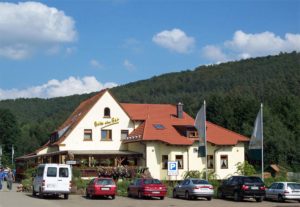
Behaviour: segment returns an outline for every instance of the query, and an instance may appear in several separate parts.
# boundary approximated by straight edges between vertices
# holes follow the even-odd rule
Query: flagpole
[[[12,166],[13,166],[13,162],[14,152],[13,144],[12,146],[12,150],[11,161]]]
[[[261,158],[262,164],[261,162],[262,168],[262,179],[264,182],[264,155],[263,151],[264,151],[263,145],[264,141],[263,136],[263,103],[261,103],[261,131],[262,135],[260,136],[262,136],[261,143],[261,151],[262,149],[261,156],[262,156]]]
[[[206,102],[204,99],[204,109],[205,123],[204,132],[205,146],[205,153],[206,167],[206,180],[208,180],[208,167],[207,152],[207,146],[206,131]]]
[[[194,125],[198,132],[199,141],[198,152],[198,157],[201,157],[202,164],[205,168],[205,175],[206,179],[208,179],[208,164],[207,155],[206,136],[206,104],[205,99],[202,106],[196,116],[195,122]],[[202,159],[203,158],[204,156],[204,159]]]

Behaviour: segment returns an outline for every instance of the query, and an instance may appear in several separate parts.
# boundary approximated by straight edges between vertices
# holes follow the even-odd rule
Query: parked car
[[[253,176],[233,176],[226,180],[224,181],[218,189],[217,193],[219,198],[232,197],[233,197],[235,201],[240,201],[244,199],[245,198],[254,198],[257,202],[261,202],[264,198],[265,194],[265,186],[261,178]]]
[[[286,200],[298,200],[299,203],[300,201],[300,183],[290,182],[274,182],[266,191],[266,199],[275,200],[279,200],[277,201],[283,202]]]
[[[65,199],[68,199],[70,192],[71,188],[71,184],[72,174],[71,166],[66,164],[57,164],[51,163],[53,164],[40,164],[37,168],[36,173],[34,173],[33,177],[33,185],[32,194],[34,197],[38,193],[39,197],[42,197],[47,194],[56,195],[63,195]]]
[[[157,179],[146,179],[140,178],[142,179],[135,179],[129,186],[127,190],[129,198],[130,197],[135,196],[139,198],[146,197],[159,197],[162,201],[166,195],[167,191],[167,187],[163,184]]]
[[[88,184],[86,188],[86,197],[88,198],[92,198],[96,196],[102,196],[109,197],[109,196],[113,199],[115,199],[115,196],[117,192],[117,187],[113,179],[111,178],[93,178]]]
[[[213,186],[206,180],[191,178],[192,179],[187,179],[182,181],[180,184],[176,185],[174,189],[173,190],[173,197],[175,198],[182,197],[182,196],[186,199],[191,199],[199,197],[203,197],[207,199],[207,200],[211,200],[214,193]]]

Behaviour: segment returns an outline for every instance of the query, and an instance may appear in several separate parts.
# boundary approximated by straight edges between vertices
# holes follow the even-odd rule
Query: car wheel
[[[260,198],[255,198],[256,202],[262,202],[263,198],[264,197],[258,197]]]
[[[178,196],[175,189],[174,191],[173,189],[173,198],[178,198]]]
[[[40,187],[39,192],[39,196],[40,198],[44,198],[43,192],[42,191]]]
[[[225,197],[222,191],[220,190],[218,190],[217,193],[217,197],[220,199],[224,199]]]
[[[94,195],[93,194],[89,194],[89,198],[92,199],[94,198]]]
[[[160,200],[164,200],[164,196],[162,196],[161,195]]]
[[[284,202],[284,199],[283,199],[282,195],[278,195],[278,201],[280,202]]]
[[[89,198],[89,194],[87,189],[86,192],[86,198]]]
[[[212,199],[212,197],[207,197],[206,199],[209,201],[213,200]]]
[[[143,197],[141,192],[139,190],[138,194],[138,198],[141,199]]]
[[[64,194],[64,199],[68,199],[69,198],[69,194]]]
[[[190,198],[189,192],[187,190],[185,193],[185,199],[189,200]]]
[[[33,186],[32,189],[32,196],[35,197],[36,195],[36,193]]]
[[[130,192],[128,188],[127,191],[127,195],[128,197],[132,197],[132,196]]]
[[[234,192],[234,201],[240,201],[241,199],[241,198],[238,192],[236,192],[238,191]]]
[[[111,197],[113,201],[115,199],[115,195],[113,195]]]

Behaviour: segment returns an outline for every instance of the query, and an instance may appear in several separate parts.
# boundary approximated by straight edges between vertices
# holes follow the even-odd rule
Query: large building
[[[198,133],[194,126],[194,119],[184,112],[182,104],[175,105],[167,104],[142,104],[120,103],[114,98],[108,90],[104,90],[89,99],[81,103],[63,124],[51,136],[47,143],[33,153],[18,158],[19,161],[28,161],[33,160],[37,163],[53,162],[64,163],[68,160],[73,160],[78,163],[85,162],[89,165],[107,165],[111,166],[124,165],[128,165],[143,166],[148,168],[152,176],[159,179],[174,180],[181,180],[185,172],[191,170],[197,170],[201,171],[206,168],[206,159],[198,156]],[[248,138],[207,121],[207,162],[208,169],[214,173],[218,179],[223,179],[231,175],[236,173],[236,164],[240,162],[244,162],[245,156],[245,143],[249,141]],[[168,176],[167,165],[168,161],[177,161],[179,170],[178,176]]]

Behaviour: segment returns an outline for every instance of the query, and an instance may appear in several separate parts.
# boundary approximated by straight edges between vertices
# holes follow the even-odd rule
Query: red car
[[[163,184],[157,179],[136,179],[135,181],[130,184],[127,190],[128,196],[130,197],[135,196],[139,198],[146,197],[159,197],[162,201],[166,195],[167,191],[167,187]]]
[[[117,188],[115,183],[113,179],[111,178],[93,178],[89,183],[86,189],[86,197],[88,198],[92,198],[96,196],[104,196],[108,197],[109,196],[113,199],[115,199],[115,196],[117,192]]]

